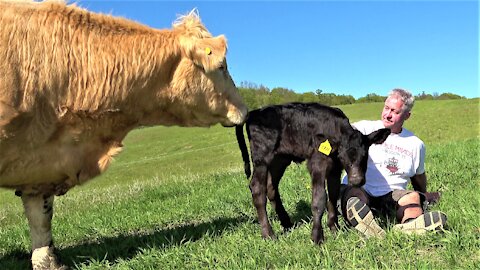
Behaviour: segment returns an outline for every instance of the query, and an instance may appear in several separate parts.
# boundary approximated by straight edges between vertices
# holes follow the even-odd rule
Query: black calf
[[[307,161],[307,166],[312,179],[312,201],[311,206],[313,218],[312,240],[316,243],[321,243],[324,239],[321,219],[327,201],[325,187],[325,179],[327,180],[329,201],[327,205],[328,213],[328,225],[331,230],[335,231],[338,220],[335,205],[339,195],[341,171],[345,169],[349,177],[349,184],[359,186],[365,184],[365,175],[367,164],[369,146],[374,143],[382,143],[390,133],[390,129],[381,129],[366,136],[351,127],[348,119],[341,110],[316,103],[292,103],[288,104],[271,106],[251,111],[246,122],[246,130],[250,142],[251,156],[253,164],[253,174],[250,185],[254,205],[256,208],[263,238],[275,238],[274,234],[266,213],[266,200],[267,196],[283,227],[287,229],[293,226],[289,216],[282,203],[278,187],[285,170],[292,161],[297,162]],[[243,125],[238,125],[235,130],[245,166],[245,173],[249,179],[251,171],[248,152],[243,134]]]

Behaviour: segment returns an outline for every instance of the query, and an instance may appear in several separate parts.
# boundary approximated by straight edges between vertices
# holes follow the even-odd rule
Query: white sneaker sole
[[[447,218],[445,214],[441,212],[437,211],[431,212],[426,212],[413,220],[409,222],[401,224],[396,224],[393,228],[401,231],[408,234],[423,234],[428,231],[432,231],[443,230],[444,226],[446,223]]]
[[[372,212],[369,207],[358,198],[356,197],[351,197],[347,202],[347,218],[350,223],[353,227],[364,235],[368,238],[373,237],[383,238],[385,235],[385,231],[379,226],[375,220]]]

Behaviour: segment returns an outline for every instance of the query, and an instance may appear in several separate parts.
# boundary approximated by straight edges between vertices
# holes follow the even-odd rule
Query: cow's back
[[[153,53],[154,44],[140,44],[148,39],[140,39],[143,33],[145,37],[153,36],[155,31],[143,25],[124,19],[90,12],[76,6],[54,1],[38,3],[32,2],[0,2],[0,101],[22,111],[33,111],[41,99],[48,100],[49,105],[56,107],[62,105],[78,110],[94,112],[112,105],[115,96],[120,98],[126,94],[120,90],[136,87],[127,83],[135,73],[129,71],[151,73],[148,63],[141,63],[137,58],[146,53]],[[149,50],[130,47],[137,43],[150,48]],[[156,60],[150,54],[150,61]]]
[[[52,89],[65,89],[68,82],[67,76],[68,64],[67,60],[70,49],[65,45],[75,41],[71,40],[67,42],[70,33],[65,29],[63,19],[57,15],[60,4],[46,3],[14,2],[8,2],[0,1],[0,49],[0,101],[21,111],[32,110],[32,106],[42,97],[51,100],[61,100],[65,96],[60,92],[53,93]],[[47,7],[55,7],[50,14],[45,13]],[[56,33],[62,32],[61,36]]]

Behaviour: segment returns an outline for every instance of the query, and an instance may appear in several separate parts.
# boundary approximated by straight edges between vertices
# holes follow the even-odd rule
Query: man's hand
[[[439,201],[441,194],[438,192],[425,192],[424,195],[425,195],[425,199],[428,203],[430,205],[437,203]]]

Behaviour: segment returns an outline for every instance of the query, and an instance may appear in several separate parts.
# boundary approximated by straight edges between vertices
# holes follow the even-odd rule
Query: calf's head
[[[174,69],[170,87],[170,99],[172,103],[171,109],[183,126],[209,126],[216,123],[220,123],[225,126],[231,126],[243,123],[247,114],[247,109],[228,71],[226,58],[227,46],[226,38],[222,35],[214,37],[204,28],[195,14],[189,14],[190,17],[184,18],[181,24],[175,26],[177,37],[177,42],[181,51],[181,58],[177,65]]]
[[[349,184],[355,186],[361,186],[365,184],[365,174],[367,169],[368,155],[369,147],[373,144],[380,144],[384,142],[391,132],[390,129],[385,128],[373,132],[367,135],[363,135],[360,131],[355,130],[346,138],[339,144],[338,151],[338,158],[344,167],[348,177]]]

